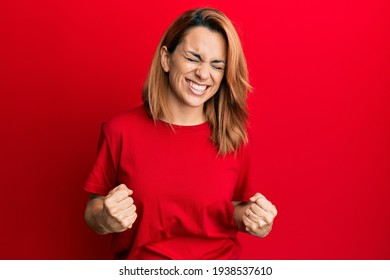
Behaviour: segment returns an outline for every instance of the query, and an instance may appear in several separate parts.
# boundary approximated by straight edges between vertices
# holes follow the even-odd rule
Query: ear
[[[162,69],[163,67],[164,72],[168,73],[169,71],[169,60],[170,58],[168,50],[166,46],[163,46],[160,51],[161,63]]]

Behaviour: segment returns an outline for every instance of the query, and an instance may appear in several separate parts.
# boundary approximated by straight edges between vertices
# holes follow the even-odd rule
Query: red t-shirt
[[[86,191],[104,196],[113,188],[122,183],[134,191],[132,197],[137,208],[137,219],[132,228],[121,233],[112,234],[112,249],[116,259],[238,259],[240,248],[237,238],[238,229],[233,220],[233,201],[247,201],[255,192],[250,180],[249,156],[248,145],[244,145],[238,152],[236,156],[232,153],[225,156],[217,156],[217,150],[210,140],[211,131],[207,123],[191,126],[170,125],[162,121],[154,122],[148,115],[143,107],[138,107],[110,120],[102,126],[97,159],[84,187]]]

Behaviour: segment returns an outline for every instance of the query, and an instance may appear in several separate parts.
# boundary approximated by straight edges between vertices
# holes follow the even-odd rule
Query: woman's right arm
[[[137,217],[136,211],[136,207],[131,196],[133,192],[123,184],[121,184],[111,190],[107,196],[91,195],[87,203],[85,214],[85,220],[89,227],[97,233],[102,235],[115,232],[121,232],[131,228]]]

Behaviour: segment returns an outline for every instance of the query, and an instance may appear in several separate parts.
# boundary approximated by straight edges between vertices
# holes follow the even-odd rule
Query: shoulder
[[[146,111],[143,105],[141,105],[119,114],[111,118],[107,121],[105,123],[110,126],[117,127],[121,127],[142,122],[149,121],[150,117],[148,116]]]
[[[136,130],[141,129],[148,125],[153,123],[153,120],[149,116],[146,111],[143,105],[140,105],[125,112],[118,114],[104,122],[103,121],[102,128],[106,135],[120,135],[127,132]]]

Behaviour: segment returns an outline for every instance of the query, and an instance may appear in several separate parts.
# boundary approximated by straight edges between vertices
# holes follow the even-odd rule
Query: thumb
[[[133,191],[130,189],[124,184],[121,184],[116,187],[116,191],[123,190],[127,192],[129,196],[133,194]]]

